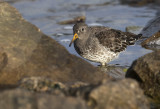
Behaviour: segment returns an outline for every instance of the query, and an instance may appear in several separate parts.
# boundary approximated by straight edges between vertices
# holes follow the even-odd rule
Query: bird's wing
[[[106,31],[110,29],[111,29],[111,28],[103,26],[93,26],[89,27],[90,29],[90,31],[94,32],[92,33],[97,33],[101,31]]]
[[[110,29],[109,29],[105,31],[104,30],[93,33],[96,34],[93,36],[97,37],[97,38],[99,42],[99,43],[108,48],[112,51],[115,52],[120,52],[125,50],[128,44],[129,45],[133,45],[137,39],[138,39],[143,35],[136,35],[132,33],[126,32],[122,32],[118,30]]]

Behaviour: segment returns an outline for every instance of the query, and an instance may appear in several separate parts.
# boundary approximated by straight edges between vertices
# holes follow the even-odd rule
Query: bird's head
[[[83,23],[78,23],[74,25],[73,28],[73,33],[74,35],[72,40],[69,45],[69,48],[71,46],[74,41],[78,39],[80,40],[84,39],[82,40],[86,39],[86,38],[88,34],[88,29],[89,29],[87,24]]]

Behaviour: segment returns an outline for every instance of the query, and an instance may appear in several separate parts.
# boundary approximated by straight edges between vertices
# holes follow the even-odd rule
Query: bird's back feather
[[[96,31],[98,32],[94,33],[96,38],[98,39],[99,43],[106,47],[110,49],[110,51],[112,51],[116,53],[116,52],[120,52],[125,50],[128,45],[132,45],[143,35],[138,34],[140,35],[136,35],[132,33],[126,32],[121,32],[120,30],[108,29],[109,30]]]

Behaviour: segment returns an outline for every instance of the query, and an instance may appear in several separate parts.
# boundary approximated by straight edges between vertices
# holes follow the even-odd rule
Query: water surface
[[[71,47],[68,46],[70,41],[73,37],[72,32],[72,28],[73,24],[69,25],[59,25],[58,22],[66,20],[71,19],[78,16],[86,16],[86,23],[90,25],[101,25],[106,26],[124,31],[126,27],[131,26],[137,26],[144,27],[147,23],[150,20],[155,17],[157,11],[146,6],[142,7],[131,7],[126,5],[122,5],[116,0],[87,0],[89,1],[83,0],[79,1],[73,0],[7,0],[8,2],[18,9],[25,19],[34,24],[38,27],[46,34],[50,36],[64,46],[65,46],[68,51],[73,54],[79,56],[75,51],[73,46]],[[141,56],[142,56],[147,53],[151,52],[152,51],[142,48],[138,43],[133,46],[129,46],[126,51],[122,52],[119,56],[118,58],[111,62],[109,63],[111,64],[115,64],[121,66],[129,67],[133,61],[134,60]],[[99,64],[91,62],[92,64],[97,66]]]

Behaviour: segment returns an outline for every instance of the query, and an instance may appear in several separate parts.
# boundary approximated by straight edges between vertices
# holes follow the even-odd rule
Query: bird
[[[138,35],[128,32],[123,32],[119,30],[118,30],[103,26],[88,26],[87,24],[83,23],[76,23],[73,27],[73,38],[70,43],[69,46],[70,48],[73,42],[74,43],[74,47],[77,53],[82,57],[86,59],[91,61],[100,63],[102,67],[108,65],[106,64],[118,57],[119,54],[127,48],[127,46],[132,45],[134,45],[137,40],[142,37],[142,34],[138,34]]]

